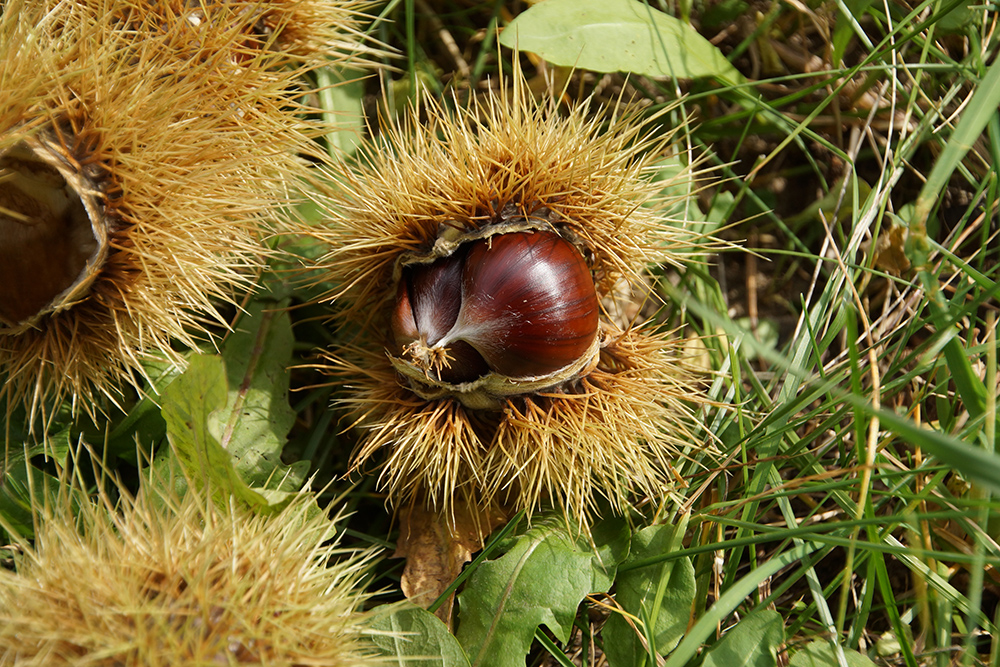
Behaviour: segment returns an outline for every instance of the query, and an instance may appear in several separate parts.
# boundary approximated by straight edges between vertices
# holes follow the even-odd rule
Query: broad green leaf
[[[372,635],[372,640],[381,653],[388,658],[384,664],[401,667],[469,667],[469,661],[455,637],[435,615],[410,603],[394,607],[391,611],[378,614],[371,624],[371,628],[379,633]]]
[[[693,566],[688,558],[680,558],[622,572],[616,580],[616,601],[626,612],[634,617],[639,630],[649,641],[650,649],[658,654],[666,654],[676,646],[687,627],[695,595],[695,575]],[[613,614],[603,628],[605,651],[611,667],[640,667],[649,653],[644,647],[639,635],[622,614]],[[650,526],[633,535],[630,553],[624,564],[665,554],[671,552],[675,530],[673,526]]]
[[[774,667],[777,663],[777,652],[784,639],[784,630],[781,616],[773,610],[765,610],[751,614],[744,618],[725,634],[721,640],[709,651],[701,667],[732,667],[736,665],[743,667]]]
[[[986,14],[982,3],[975,1],[964,2],[942,15],[935,23],[935,30],[951,33],[963,34],[968,32],[977,30],[981,27],[983,19]]]
[[[76,488],[64,487],[60,479],[35,466],[30,462],[33,457],[45,455],[59,462],[59,466],[65,466],[70,454],[68,429],[51,436],[45,443],[24,447],[19,451],[12,451],[6,461],[0,455],[0,530],[0,537],[4,542],[33,539],[34,533],[34,516],[35,508],[43,507],[48,500],[53,500],[61,490],[80,496],[81,503],[86,500]],[[9,534],[4,538],[4,532]]]
[[[209,424],[212,433],[233,458],[233,464],[242,479],[251,487],[284,491],[295,491],[301,488],[309,469],[309,461],[299,461],[287,467],[281,461],[281,454],[294,421],[295,416],[288,403],[289,377],[287,369],[290,362],[294,340],[285,302],[261,298],[248,305],[247,313],[237,324],[236,330],[225,340],[223,355],[228,381],[228,393],[225,408],[211,414]]]
[[[40,470],[36,469],[20,454],[10,456],[3,466],[3,473],[0,477],[0,528],[11,535],[2,538],[5,542],[13,539],[15,535],[25,539],[31,539],[34,534],[32,506],[41,500],[40,493],[45,480],[58,486],[59,480]],[[33,484],[29,486],[29,475],[34,476]],[[32,486],[34,490],[34,503],[33,501]]]
[[[222,359],[216,356],[193,355],[187,370],[164,391],[162,412],[172,449],[190,480],[207,484],[217,493],[228,493],[257,509],[273,509],[271,503],[260,493],[250,488],[240,476],[233,464],[233,459],[209,430],[208,423],[211,412],[225,408],[227,395],[226,373]]]
[[[818,545],[809,543],[796,546],[777,555],[753,569],[730,586],[686,633],[684,639],[665,662],[663,667],[681,667],[688,664],[699,652],[704,642],[715,633],[718,626],[727,617],[755,591],[760,583],[789,565],[811,556],[818,549]],[[717,667],[728,667],[732,665],[752,664],[738,661],[726,663],[719,654],[719,661],[713,664]],[[752,615],[742,622],[754,617]],[[780,616],[778,622],[780,626]]]
[[[592,539],[567,526],[561,519],[553,519],[536,523],[526,532],[516,538],[502,557],[483,563],[470,578],[465,589],[459,596],[460,613],[457,637],[475,667],[523,667],[536,630],[541,625],[545,625],[562,641],[567,640],[579,605],[586,595],[607,590],[614,580],[617,566],[628,553],[629,533],[627,525],[621,519],[605,520],[593,528]]]
[[[789,663],[789,667],[839,667],[839,662],[829,641],[825,640],[817,640],[810,643],[803,649],[795,653]],[[844,649],[844,653],[848,667],[875,667],[875,663],[859,652],[849,649]]]
[[[180,375],[180,371],[174,363],[157,359],[144,362],[144,372],[151,381],[151,385],[138,402],[130,407],[127,415],[115,424],[106,442],[105,451],[115,455],[134,464],[138,464],[137,453],[137,445],[152,453],[166,438],[165,424],[163,420],[157,398],[170,383]],[[100,431],[94,436],[100,436]]]
[[[367,74],[362,70],[326,67],[315,70],[319,97],[324,119],[337,129],[325,135],[332,157],[339,159],[353,156],[362,140],[365,121],[363,102],[365,91],[364,78]]]
[[[689,25],[671,16],[635,0],[548,0],[533,6],[514,19],[500,35],[501,44],[510,48],[536,53],[554,64],[604,72],[620,71],[679,79],[715,78],[729,84],[738,85],[745,80],[719,50]]]

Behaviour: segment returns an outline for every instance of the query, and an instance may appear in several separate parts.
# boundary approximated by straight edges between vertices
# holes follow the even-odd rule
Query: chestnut
[[[491,372],[512,379],[545,379],[568,367],[577,369],[593,350],[599,328],[599,304],[594,281],[585,258],[574,245],[556,233],[539,229],[496,234],[462,243],[452,255],[403,267],[392,318],[392,330],[397,354],[434,379],[451,384],[471,382]]]

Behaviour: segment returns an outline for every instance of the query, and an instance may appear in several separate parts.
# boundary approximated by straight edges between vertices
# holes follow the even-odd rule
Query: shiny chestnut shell
[[[393,314],[392,327],[398,353],[409,356],[426,371],[438,373],[442,381],[456,383],[472,381],[490,371],[512,378],[536,378],[551,374],[578,361],[591,348],[598,333],[599,305],[595,285],[586,261],[576,247],[557,234],[545,230],[500,234],[466,243],[454,254],[427,264],[412,265],[404,269]]]
[[[461,251],[429,264],[425,264],[406,269],[399,284],[392,322],[392,327],[398,354],[403,353],[408,345],[419,344],[410,349],[433,348],[454,326],[462,306],[462,270],[465,253]],[[437,376],[443,381],[451,383],[467,382],[488,373],[489,369],[481,355],[467,343],[455,339],[447,348],[448,362],[437,366]]]

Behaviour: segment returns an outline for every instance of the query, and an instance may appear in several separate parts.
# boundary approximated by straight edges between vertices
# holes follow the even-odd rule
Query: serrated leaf
[[[547,0],[533,6],[514,19],[500,35],[500,43],[507,47],[536,53],[554,64],[603,72],[621,71],[680,79],[715,78],[729,84],[738,85],[745,80],[717,48],[686,23],[635,0]]]
[[[831,645],[828,640],[816,640],[806,646],[792,657],[789,663],[789,667],[838,667],[839,663]],[[875,667],[875,663],[865,656],[857,651],[849,649],[843,649],[848,667]]]
[[[743,667],[775,667],[777,663],[777,652],[784,640],[784,630],[781,616],[774,610],[763,610],[747,616],[726,633],[723,637],[707,654],[701,667],[732,667],[737,664]]]
[[[287,369],[290,362],[294,340],[285,302],[263,298],[249,304],[246,315],[238,322],[236,329],[226,340],[223,351],[228,383],[227,399],[224,407],[210,415],[209,426],[222,447],[232,456],[234,468],[249,486],[261,489],[292,492],[300,489],[309,470],[309,461],[299,461],[288,467],[281,462],[281,454],[296,416],[288,404],[289,376]]]
[[[460,615],[457,637],[475,667],[523,667],[536,630],[541,625],[545,625],[562,641],[567,641],[579,605],[586,595],[606,590],[614,580],[618,564],[628,553],[629,533],[627,525],[620,519],[606,520],[594,527],[591,540],[567,527],[562,520],[551,519],[537,523],[515,539],[505,554],[497,559],[483,563],[470,578],[465,589],[459,596]]]
[[[442,621],[433,614],[410,603],[404,603],[388,613],[379,614],[371,624],[372,628],[380,633],[372,635],[372,640],[383,656],[390,658],[384,664],[407,667],[469,667],[469,661],[456,638],[449,631]]]
[[[622,572],[616,580],[616,602],[635,619],[635,629],[622,614],[613,614],[603,628],[605,652],[611,667],[632,667],[641,666],[651,650],[660,655],[667,653],[677,645],[687,628],[696,589],[694,567],[687,557]],[[650,526],[633,535],[630,553],[624,564],[671,553],[675,526]],[[651,641],[650,651],[645,648],[637,630]]]
[[[254,508],[263,510],[277,509],[265,496],[250,488],[237,472],[229,452],[224,449],[208,427],[211,412],[225,408],[227,396],[226,372],[223,360],[217,356],[193,355],[186,371],[163,391],[162,415],[166,423],[168,439],[176,456],[186,471],[188,479],[209,485],[215,493],[229,493]],[[279,503],[284,498],[271,498]]]

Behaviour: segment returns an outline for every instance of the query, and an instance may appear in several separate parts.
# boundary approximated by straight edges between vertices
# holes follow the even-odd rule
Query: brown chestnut
[[[451,383],[471,382],[491,371],[510,378],[542,378],[577,362],[592,349],[599,329],[599,305],[595,285],[585,259],[574,245],[552,231],[519,231],[495,235],[463,244],[451,255],[426,264],[414,264],[404,268],[391,323],[398,353],[438,380]]]

